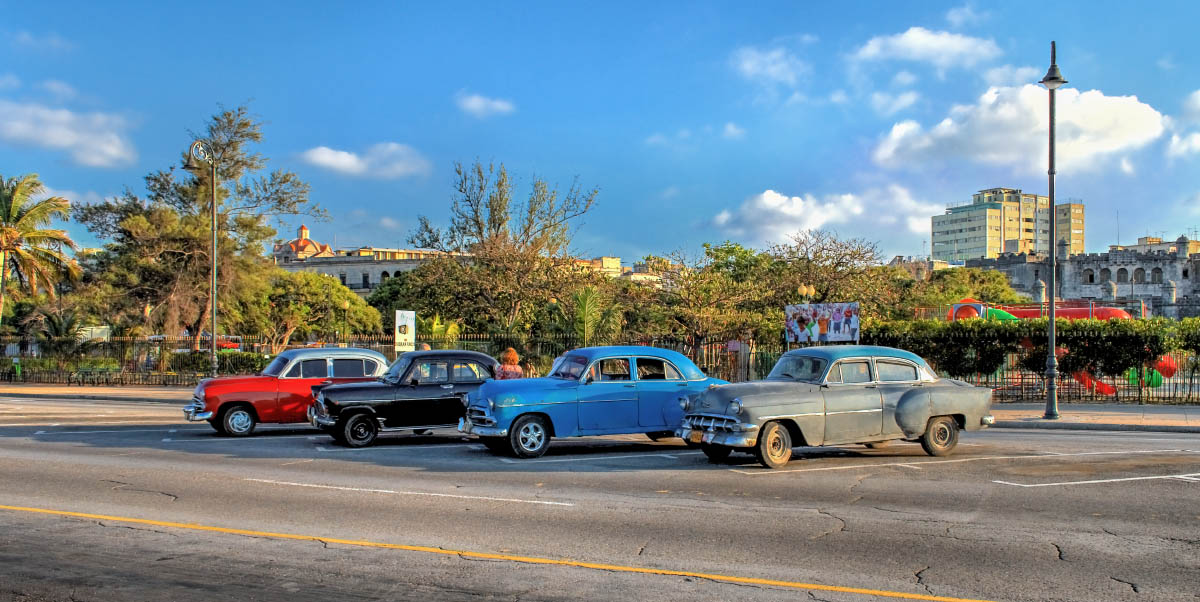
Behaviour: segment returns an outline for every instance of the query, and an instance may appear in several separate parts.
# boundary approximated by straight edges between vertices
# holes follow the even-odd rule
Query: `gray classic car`
[[[686,416],[677,434],[689,443],[698,444],[712,462],[725,460],[735,448],[751,449],[760,463],[770,468],[782,467],[791,458],[793,445],[817,446],[860,443],[879,448],[894,440],[919,441],[928,455],[939,456],[949,454],[957,444],[959,430],[977,431],[994,423],[990,410],[992,390],[956,380],[938,378],[923,359],[912,353],[898,349],[873,346],[822,346],[790,351],[783,355],[765,380],[712,387],[697,396],[680,398]]]

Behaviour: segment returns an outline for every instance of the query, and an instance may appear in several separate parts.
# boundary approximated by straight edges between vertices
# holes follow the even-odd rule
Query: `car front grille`
[[[737,430],[736,425],[738,424],[736,420],[726,416],[722,416],[699,414],[689,414],[684,419],[684,425],[688,428],[696,430],[718,432],[733,432]]]
[[[478,407],[468,407],[466,415],[468,420],[474,424],[488,426],[494,425],[495,421],[492,417],[490,417],[485,409]]]

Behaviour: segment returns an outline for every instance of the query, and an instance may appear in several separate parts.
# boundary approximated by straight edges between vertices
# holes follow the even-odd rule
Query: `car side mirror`
[[[589,375],[585,378],[584,384],[588,385],[593,384],[594,380],[593,376]]]
[[[419,385],[420,383],[419,379],[415,378],[413,378],[409,381],[409,385],[414,387]]]

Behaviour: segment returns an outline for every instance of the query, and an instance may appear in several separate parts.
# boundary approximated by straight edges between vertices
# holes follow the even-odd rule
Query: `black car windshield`
[[[398,381],[407,370],[412,361],[412,354],[405,353],[401,355],[392,363],[387,372],[382,378],[389,381]]]
[[[549,376],[553,378],[559,378],[571,380],[578,380],[582,375],[588,363],[587,357],[581,356],[571,355],[562,359],[562,360]]]
[[[823,374],[828,363],[825,359],[801,355],[785,355],[778,360],[767,379],[792,380],[817,383]]]
[[[262,372],[263,375],[276,377],[280,376],[282,372],[289,362],[289,359],[282,356],[276,356]]]

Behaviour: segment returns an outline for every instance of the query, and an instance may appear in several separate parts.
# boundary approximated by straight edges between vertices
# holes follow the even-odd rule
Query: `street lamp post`
[[[1055,97],[1056,89],[1067,82],[1063,77],[1056,63],[1056,43],[1051,41],[1051,64],[1044,78],[1039,82],[1049,90],[1049,153],[1048,157],[1049,233],[1050,244],[1049,251],[1048,300],[1049,300],[1048,349],[1046,364],[1047,395],[1044,419],[1055,420],[1061,418],[1058,410],[1057,389],[1058,363],[1056,355],[1056,308],[1055,304],[1056,280],[1056,255],[1057,251],[1056,238],[1055,175]]]
[[[218,374],[217,341],[218,312],[217,291],[217,258],[218,248],[217,225],[217,199],[216,195],[217,181],[217,171],[215,158],[209,148],[203,141],[198,140],[193,142],[189,149],[184,169],[196,173],[201,172],[204,168],[203,164],[207,162],[210,172],[210,188],[211,194],[210,201],[211,225],[210,276],[211,324],[210,329],[211,343],[210,360],[211,376],[215,378]]]
[[[350,305],[349,301],[344,300],[341,305],[343,312],[343,340],[348,346],[349,340],[348,313],[348,309]]]

